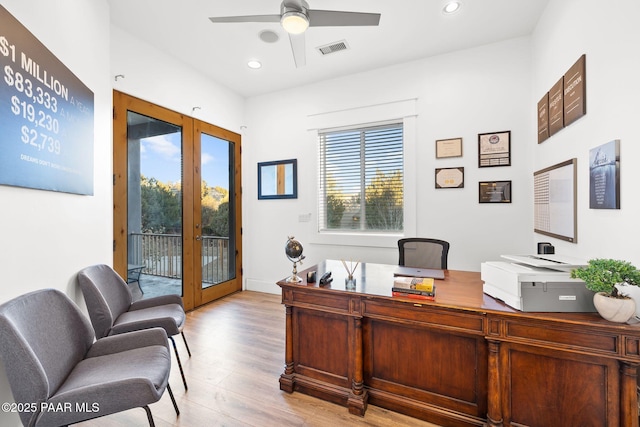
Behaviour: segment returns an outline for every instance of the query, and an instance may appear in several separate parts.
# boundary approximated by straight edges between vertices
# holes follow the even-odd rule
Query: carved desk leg
[[[496,341],[488,340],[488,409],[487,420],[490,427],[503,427],[503,417],[501,405],[502,399],[500,385],[499,357],[500,343]]]
[[[352,389],[348,399],[348,408],[350,413],[355,415],[364,416],[367,405],[367,393],[364,387],[363,380],[364,376],[363,369],[363,343],[362,322],[362,318],[354,318],[354,334],[353,343],[354,347],[353,351],[354,357],[354,370],[352,384]]]
[[[639,425],[637,391],[637,372],[638,364],[621,362],[621,391],[620,402],[621,426],[638,427]]]
[[[292,393],[294,388],[293,378],[294,376],[293,347],[292,313],[292,306],[285,306],[286,312],[286,318],[285,322],[286,324],[285,347],[285,370],[280,379],[280,389],[287,392]]]

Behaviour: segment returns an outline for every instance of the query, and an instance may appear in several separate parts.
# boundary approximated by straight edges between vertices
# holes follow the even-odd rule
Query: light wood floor
[[[284,309],[279,295],[245,291],[230,296],[189,313],[185,332],[192,354],[189,358],[181,338],[175,337],[187,379],[189,390],[185,392],[175,360],[173,362],[170,383],[181,412],[177,418],[167,392],[151,409],[157,427],[178,426],[198,427],[203,426],[252,426],[256,427],[317,426],[386,426],[427,427],[435,425],[370,405],[364,417],[349,414],[346,408],[295,392],[291,394],[279,391],[279,377],[284,368]],[[107,427],[148,426],[144,410],[139,408],[79,424],[84,427],[102,426]]]

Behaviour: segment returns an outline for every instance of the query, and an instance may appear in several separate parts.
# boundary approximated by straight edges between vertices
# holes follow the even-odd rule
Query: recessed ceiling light
[[[446,14],[452,14],[458,11],[460,11],[459,10],[461,6],[461,2],[457,1],[450,1],[444,6],[443,11]]]
[[[254,60],[250,60],[249,62],[248,60],[247,66],[252,69],[258,69],[262,67],[262,65],[260,61]]]

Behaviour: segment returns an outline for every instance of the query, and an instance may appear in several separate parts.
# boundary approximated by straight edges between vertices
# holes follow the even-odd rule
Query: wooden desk
[[[592,313],[524,313],[511,308],[483,293],[478,272],[446,271],[444,280],[436,280],[437,298],[435,302],[391,297],[394,266],[366,263],[356,269],[356,290],[345,290],[345,271],[340,261],[326,261],[300,273],[304,279],[307,271],[317,270],[317,277],[329,270],[335,279],[328,287],[319,287],[317,283],[279,283],[286,312],[285,370],[280,379],[280,389],[289,392],[298,391],[346,406],[351,414],[364,415],[368,403],[448,426],[488,425],[493,426],[638,426],[637,368],[640,363],[640,327],[609,322]]]

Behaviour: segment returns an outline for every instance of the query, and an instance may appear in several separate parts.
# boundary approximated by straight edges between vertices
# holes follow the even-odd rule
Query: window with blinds
[[[390,231],[395,232],[403,230],[403,123],[393,123],[362,128],[326,131],[319,131],[320,160],[319,223],[319,231]]]

